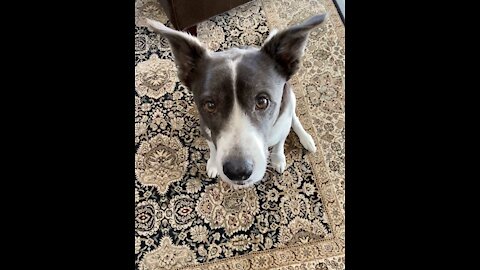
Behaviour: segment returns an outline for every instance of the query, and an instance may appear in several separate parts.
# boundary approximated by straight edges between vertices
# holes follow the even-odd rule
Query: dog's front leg
[[[299,120],[297,116],[294,113],[292,121],[292,127],[294,131],[298,136],[302,145],[309,151],[312,152],[316,152],[316,147],[313,139],[311,135],[306,132]]]
[[[286,139],[286,135],[281,141],[272,147],[271,157],[270,158],[272,167],[278,172],[282,174],[286,167],[286,158],[284,152],[284,144]]]
[[[212,141],[207,140],[210,150],[210,157],[207,162],[206,168],[208,177],[213,178],[217,177],[218,173],[218,169],[216,159],[216,150],[215,146]]]

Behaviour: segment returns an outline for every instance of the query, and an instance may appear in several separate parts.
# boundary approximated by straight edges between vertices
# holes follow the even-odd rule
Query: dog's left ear
[[[146,18],[147,23],[155,32],[159,33],[167,39],[173,52],[174,60],[177,66],[178,77],[183,84],[189,88],[196,73],[198,61],[207,56],[208,50],[200,42],[197,38],[186,33],[171,29],[159,22]]]
[[[300,61],[304,51],[309,32],[325,20],[326,14],[318,15],[312,17],[300,24],[286,29],[274,35],[267,40],[261,50],[267,54],[276,61],[280,68],[280,70],[285,76],[287,80],[298,70]]]

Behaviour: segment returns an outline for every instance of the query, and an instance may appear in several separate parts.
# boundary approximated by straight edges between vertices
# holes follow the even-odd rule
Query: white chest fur
[[[277,120],[269,135],[267,143],[268,147],[275,145],[285,138],[288,134],[292,125],[292,119],[294,114],[295,106],[295,102],[290,102],[286,106],[285,110],[282,114]],[[295,96],[291,90],[291,100],[295,100]]]

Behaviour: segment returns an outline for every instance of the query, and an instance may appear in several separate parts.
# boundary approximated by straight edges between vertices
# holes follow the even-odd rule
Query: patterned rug
[[[136,0],[135,61],[135,142],[136,146],[135,181],[135,246],[136,268],[144,270],[169,269],[344,269],[345,230],[344,225],[344,140],[345,136],[344,117],[344,27],[331,0],[255,0],[198,25],[198,38],[213,50],[221,50],[240,45],[260,45],[273,28],[282,28],[300,22],[310,16],[327,11],[329,16],[325,24],[311,33],[301,69],[291,80],[297,99],[297,113],[306,130],[314,137],[318,150],[314,155],[303,148],[295,134],[291,131],[285,146],[287,169],[283,174],[268,171],[263,182],[251,188],[235,190],[217,179],[209,179],[205,169],[208,156],[208,145],[200,135],[198,115],[190,92],[178,81],[172,55],[166,40],[146,28],[144,18],[149,17],[170,25],[157,0]]]

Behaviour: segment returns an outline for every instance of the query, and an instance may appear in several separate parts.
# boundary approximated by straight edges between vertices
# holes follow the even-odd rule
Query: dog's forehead
[[[259,90],[263,89],[266,91],[276,85],[281,78],[275,67],[275,62],[257,48],[251,47],[241,49],[239,48],[234,48],[224,51],[212,53],[204,68],[199,71],[204,73],[202,77],[205,79],[205,88],[215,88],[215,85],[222,84],[226,81],[232,82],[235,81],[235,88],[248,88],[254,90]]]
[[[238,63],[236,67],[236,85],[238,90],[245,90],[265,92],[270,92],[273,96],[275,90],[283,85],[283,80],[281,76],[275,68],[275,62],[270,57],[259,51],[244,55]]]

